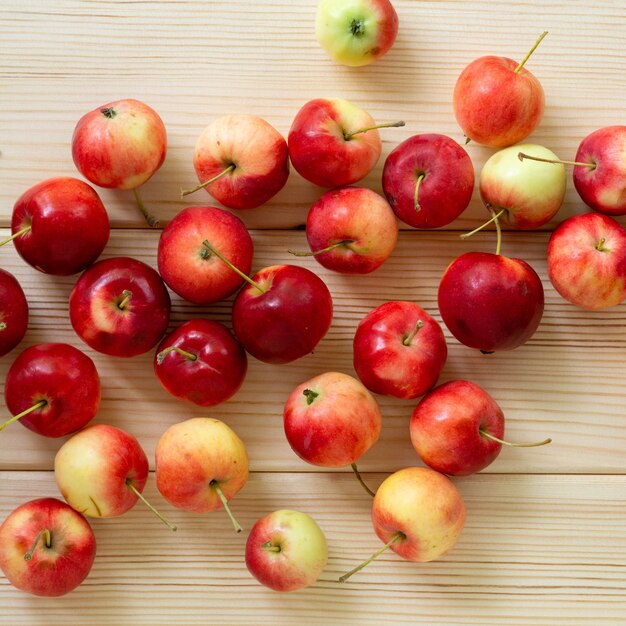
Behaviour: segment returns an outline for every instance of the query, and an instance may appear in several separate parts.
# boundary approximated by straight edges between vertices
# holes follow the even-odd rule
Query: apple
[[[382,147],[378,128],[405,126],[403,122],[386,123],[377,125],[369,113],[346,100],[340,99],[320,99],[309,100],[296,114],[288,135],[289,156],[294,167],[305,179],[321,187],[335,187],[353,184],[366,176],[373,168],[379,159]]]
[[[250,274],[253,254],[253,243],[248,231],[243,223],[239,218],[220,208],[205,206],[196,206],[183,209],[167,225],[161,234],[158,246],[158,270],[165,283],[176,293],[186,300],[195,304],[206,305],[226,298],[235,292],[243,282],[242,278],[207,248],[203,243],[206,239],[236,267],[246,274]]]
[[[148,213],[140,199],[136,189],[147,181],[163,164],[166,154],[167,142],[166,129],[160,116],[149,106],[134,99],[122,99],[99,107],[85,114],[77,123],[72,138],[72,156],[77,169],[91,182],[101,187],[128,190],[133,190],[138,206],[150,226],[156,227],[160,223]]]
[[[316,522],[307,514],[292,510],[277,510],[259,519],[251,530],[246,543],[245,559],[248,570],[260,583],[276,591],[287,592],[304,588],[315,583],[326,566],[328,559],[327,543],[324,534]]]
[[[24,503],[11,512],[0,527],[0,567],[11,584],[20,590],[39,596],[57,597],[67,594],[80,585],[90,572],[96,553],[96,541],[93,531],[84,516],[56,498],[41,498]]]
[[[389,0],[322,0],[318,5],[316,23],[316,33],[318,41],[331,58],[341,64],[355,67],[367,65],[377,60],[386,54],[394,43],[397,35],[399,21],[396,11]]]
[[[364,386],[354,378],[341,372],[326,372],[302,383],[291,392],[284,407],[284,430],[290,446],[299,457],[311,464],[327,467],[341,467],[350,465],[364,488],[372,495],[373,494],[361,479],[356,466],[356,461],[375,444],[379,437],[382,425],[382,416],[377,402]]]
[[[415,303],[403,301],[392,301],[383,304],[370,311],[358,325],[353,342],[353,362],[355,370],[362,383],[372,392],[404,399],[418,398],[435,385],[447,358],[447,346],[443,332],[437,321]]]
[[[325,193],[311,208],[308,214],[306,225],[307,240],[312,252],[290,252],[297,256],[313,256],[323,266],[334,271],[350,274],[365,274],[374,271],[390,256],[396,245],[398,234],[398,226],[393,211],[385,199],[370,189],[353,187],[340,187]]]
[[[5,355],[15,348],[22,340],[27,330],[29,317],[29,307],[23,289],[15,277],[8,271],[0,269],[0,357]]]
[[[391,549],[404,559],[417,562],[426,562],[434,560],[448,552],[456,543],[465,523],[466,511],[464,502],[458,490],[446,476],[429,468],[417,467],[410,467],[398,471],[385,479],[378,489],[372,503],[372,520],[375,532],[385,545],[364,562],[339,578],[339,582],[343,582],[367,565],[386,550]]]
[[[13,208],[11,224],[12,235],[0,243],[0,247],[12,240],[18,253],[29,265],[42,272],[62,276],[72,275],[85,269],[99,257],[108,242],[110,230],[108,215],[98,195],[92,187],[80,180],[69,177],[58,177],[44,180],[31,187],[19,197]]]
[[[108,355],[129,357],[148,352],[161,339],[168,325],[170,313],[170,297],[158,273],[144,262],[128,257],[115,257],[97,262],[82,274],[71,292],[69,303],[70,321],[78,336],[94,350]]]
[[[165,499],[174,506],[190,512],[205,513],[224,508],[229,516],[237,532],[241,532],[241,527],[231,512],[228,503],[244,486],[248,478],[248,455],[244,444],[234,431],[220,420],[207,418],[192,418],[169,427],[158,441],[156,449],[156,480],[158,489]]]
[[[385,195],[397,217],[405,223],[416,228],[437,228],[447,225],[460,216],[470,203],[474,186],[474,171],[471,159],[463,147],[445,135],[435,134],[422,134],[413,136],[399,144],[388,156],[384,164],[382,184]]]
[[[62,437],[79,430],[93,419],[98,411],[101,395],[100,379],[96,368],[91,358],[73,346],[62,343],[43,343],[26,348],[14,361],[7,374],[5,384],[5,402],[13,417],[0,425],[0,430],[18,420],[28,429],[47,437]]]
[[[500,453],[502,445],[518,447],[534,447],[549,444],[551,439],[535,443],[521,444],[504,441],[504,414],[493,398],[480,386],[465,380],[454,380],[439,386],[427,394],[418,404],[411,417],[410,430],[411,440],[415,449],[423,461],[431,468],[448,475],[465,476],[480,471],[492,463]]]
[[[236,336],[249,354],[266,363],[288,363],[310,353],[324,336],[331,325],[333,307],[331,295],[325,283],[315,274],[306,268],[290,265],[275,265],[260,270],[250,279],[246,277],[249,282],[238,294],[233,304],[232,315],[233,328]]]
[[[611,217],[597,213],[589,213],[565,219],[553,232],[548,245],[548,274],[552,284],[561,296],[578,306],[587,309],[601,309],[617,305],[626,299],[626,229]]]
[[[487,207],[495,211],[498,217],[518,229],[537,229],[551,220],[561,207],[566,192],[566,173],[563,165],[558,163],[549,166],[523,156],[543,159],[557,159],[556,155],[547,148],[534,144],[523,144],[510,147],[495,153],[487,161],[481,171],[479,185],[481,196]]]
[[[227,207],[234,209],[250,209],[258,207],[270,200],[284,187],[289,175],[289,164],[287,143],[282,135],[272,126],[261,117],[250,115],[227,115],[216,120],[202,131],[196,143],[194,155],[194,165],[200,184],[192,189],[182,191],[182,197],[204,188],[217,200]]]
[[[135,437],[123,430],[109,425],[99,424],[84,429],[74,435],[61,446],[56,455],[54,463],[55,478],[59,489],[64,498],[71,507],[83,514],[91,517],[108,518],[122,515],[131,509],[140,498],[171,530],[176,530],[176,526],[167,521],[142,495],[148,476],[148,461],[144,451]]]
[[[493,56],[484,56],[475,60],[465,67],[456,82],[453,95],[454,111],[457,121],[468,139],[493,148],[503,148],[519,142],[529,135],[540,123],[544,110],[544,92],[539,80],[523,66],[548,32],[544,32],[526,56],[519,64],[510,58]]]
[[[225,326],[218,322],[205,319],[194,319],[184,323],[167,336],[158,346],[154,361],[154,369],[159,381],[166,391],[177,398],[189,401],[200,406],[213,406],[225,401],[234,395],[241,386],[247,372],[247,358],[244,349]]]

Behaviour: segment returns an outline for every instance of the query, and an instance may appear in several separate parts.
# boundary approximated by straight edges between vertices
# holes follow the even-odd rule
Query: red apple
[[[367,188],[341,187],[325,193],[311,208],[308,214],[306,226],[306,236],[312,253],[292,253],[298,256],[313,255],[321,265],[334,271],[351,274],[363,274],[373,272],[390,256],[396,245],[398,234],[398,226],[391,207],[380,195]]]
[[[135,189],[147,181],[160,167],[165,159],[167,140],[165,127],[159,115],[148,105],[133,99],[123,99],[98,107],[84,115],[77,123],[72,138],[72,154],[74,162],[81,174],[96,185],[107,188],[126,189]]]
[[[235,394],[244,380],[247,369],[247,357],[243,348],[228,329],[221,323],[204,319],[195,319],[183,323],[160,343],[155,354],[154,369],[161,385],[174,397],[192,402],[200,406],[213,406],[225,401]]]
[[[452,222],[467,208],[472,196],[474,184],[474,172],[471,160],[466,151],[456,142],[446,136],[438,134],[424,134],[413,136],[401,143],[390,153],[385,162],[382,183],[384,192],[397,217],[405,223],[416,228],[439,228]]]
[[[473,61],[463,70],[456,83],[453,96],[455,116],[466,137],[478,143],[494,148],[500,148],[512,145],[524,139],[538,126],[544,111],[544,93],[539,80],[523,66],[547,33],[544,32],[520,64],[507,57],[483,56]]]
[[[168,325],[170,312],[170,297],[158,273],[145,263],[128,257],[117,257],[100,261],[92,266],[81,275],[70,295],[69,307],[72,326],[81,339],[96,351],[115,356],[129,357],[144,353],[153,348],[163,335]]]
[[[587,164],[575,166],[573,175],[575,187],[583,201],[592,208],[608,215],[626,215],[626,126],[610,126],[594,131],[581,142],[575,158],[575,162]]]
[[[385,545],[367,560],[340,578],[338,582],[343,582],[367,565],[385,550],[390,548],[403,558],[410,561],[425,562],[435,560],[449,551],[455,544],[465,524],[466,512],[464,501],[454,484],[444,475],[431,469],[420,467],[409,467],[396,472],[384,480],[377,491],[372,504],[372,520],[375,532]]]
[[[551,443],[550,439],[535,443],[521,444],[504,441],[504,415],[497,403],[488,393],[476,384],[463,380],[455,380],[441,385],[426,395],[418,404],[412,415],[410,427],[410,434],[413,445],[423,461],[434,470],[450,475],[465,476],[480,471],[492,463],[500,453],[502,445],[521,447],[533,447]]]
[[[108,241],[110,232],[108,215],[98,195],[92,187],[80,180],[69,177],[58,177],[45,180],[31,187],[19,197],[14,206],[11,221],[12,236],[0,243],[1,246],[13,239],[17,251],[26,262],[41,272],[63,276],[78,273],[90,265],[100,256]]]
[[[140,499],[166,524],[173,530],[177,530],[147,502],[142,494],[148,475],[148,461],[144,451],[135,437],[121,429],[108,425],[99,424],[85,428],[73,436],[61,446],[56,455],[54,465],[55,479],[64,498],[72,508],[87,516],[102,518],[116,517],[122,515],[132,508]]]
[[[300,175],[312,183],[324,187],[334,187],[353,184],[367,175],[378,161],[382,147],[378,128],[392,126],[403,126],[404,122],[377,125],[372,117],[365,111],[345,100],[339,99],[315,99],[305,104],[297,113],[288,135],[289,156],[294,167]]]
[[[294,452],[301,458],[311,464],[327,467],[341,467],[354,464],[379,439],[382,423],[382,416],[376,400],[359,381],[348,375],[337,372],[326,372],[301,384],[294,389],[288,398],[284,408],[284,428],[287,439]]]
[[[158,270],[166,284],[181,297],[195,304],[206,305],[226,298],[236,291],[244,280],[204,245],[203,241],[208,241],[236,267],[246,274],[250,273],[253,254],[253,243],[247,229],[241,220],[227,211],[215,207],[197,206],[183,209],[170,221],[161,234],[158,247]]]
[[[96,543],[94,533],[84,517],[66,504],[54,498],[43,498],[26,502],[11,512],[0,527],[0,567],[11,584],[19,589],[38,596],[55,597],[65,595],[80,585],[90,572],[96,553]]]
[[[565,219],[553,232],[548,245],[548,275],[555,289],[566,299],[580,307],[587,309],[601,309],[617,305],[626,299],[626,229],[612,218],[598,213],[589,213]]]
[[[542,318],[544,306],[544,293],[540,278],[529,264],[522,260],[484,252],[469,252],[459,257],[448,266],[440,282],[438,293],[439,312],[445,324],[456,339],[465,345],[486,352],[501,350],[511,350],[525,343],[534,334]]]
[[[353,361],[355,370],[361,381],[370,391],[399,398],[409,399],[421,396],[436,384],[447,357],[447,346],[443,332],[438,322],[419,306],[411,302],[394,301],[381,304],[365,316],[357,328],[353,344]]]
[[[159,439],[156,449],[156,475],[157,487],[165,499],[178,508],[197,513],[205,513],[224,508],[230,517],[237,532],[243,530],[230,511],[228,503],[244,486],[248,478],[248,457],[245,445],[232,429],[219,420],[206,418],[194,418],[172,425]]]
[[[290,265],[276,265],[262,269],[254,275],[250,283],[240,291],[233,304],[232,319],[235,334],[246,350],[257,359],[269,363],[288,363],[310,353],[325,335],[332,321],[332,298],[326,285],[318,276],[306,268]]]
[[[14,417],[0,425],[0,431],[11,423],[19,420],[22,425],[39,434],[49,437],[62,437],[79,430],[93,419],[98,411],[101,395],[100,381],[97,370],[91,358],[73,346],[62,343],[44,343],[27,348],[18,356],[9,369],[5,383],[5,399],[8,409]]]
[[[183,197],[204,187],[217,200],[227,207],[235,209],[250,209],[258,207],[271,199],[285,186],[289,173],[289,164],[287,144],[283,136],[272,126],[260,117],[249,115],[228,115],[218,119],[204,129],[197,140],[194,155],[194,165],[200,184],[193,189],[182,192]]]
[[[362,66],[370,64],[385,55],[392,46],[397,36],[399,20],[396,12],[389,0],[321,0],[318,6],[316,22],[316,33],[319,43],[334,60],[341,64],[349,66]]]
[[[304,513],[291,510],[278,510],[258,520],[253,527],[247,539],[245,554],[246,565],[251,574],[262,584],[276,591],[285,592],[294,591],[314,584],[326,566],[328,558],[327,543],[323,532],[312,518]]]
[[[28,303],[20,284],[14,276],[6,270],[0,269],[0,357],[10,352],[22,341],[28,327],[29,311]]]

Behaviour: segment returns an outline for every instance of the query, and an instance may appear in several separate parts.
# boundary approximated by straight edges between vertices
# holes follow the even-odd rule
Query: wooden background
[[[332,328],[315,353],[289,366],[268,366],[250,359],[249,376],[234,399],[209,411],[171,399],[160,387],[151,369],[152,354],[127,360],[96,355],[75,336],[68,320],[67,299],[75,279],[44,276],[25,264],[10,245],[0,249],[0,266],[17,275],[31,305],[30,327],[22,346],[0,360],[0,381],[20,349],[44,341],[65,341],[82,348],[96,361],[103,383],[103,402],[96,421],[121,426],[137,436],[151,459],[160,434],[173,422],[204,414],[226,420],[249,446],[252,478],[231,506],[246,530],[261,516],[277,508],[296,508],[311,514],[327,533],[330,563],[316,586],[293,594],[277,594],[258,585],[247,572],[243,558],[246,533],[236,536],[223,513],[196,516],[171,509],[160,497],[151,478],[146,492],[180,527],[175,536],[139,505],[123,518],[93,521],[99,552],[91,575],[78,590],[61,599],[37,599],[17,591],[0,577],[0,624],[66,624],[384,624],[624,624],[626,620],[626,308],[587,313],[561,300],[546,278],[545,250],[549,232],[506,233],[502,253],[527,259],[541,275],[546,293],[546,311],[539,330],[527,345],[513,352],[484,356],[449,339],[450,356],[441,380],[466,377],[486,387],[507,415],[507,436],[517,440],[555,439],[551,447],[505,451],[482,475],[456,480],[468,504],[468,523],[455,549],[438,562],[418,566],[389,553],[342,586],[336,578],[381,545],[369,523],[369,500],[349,473],[321,471],[300,461],[290,449],[282,432],[282,406],[292,387],[329,368],[352,373],[351,340],[358,321],[375,305],[390,299],[413,299],[438,318],[436,286],[448,262],[466,250],[494,250],[494,235],[489,231],[464,242],[457,235],[486,219],[477,192],[467,212],[443,232],[402,231],[394,256],[372,276],[350,277],[330,273],[311,260],[290,258],[285,249],[306,245],[302,227],[309,206],[322,192],[293,172],[285,188],[267,206],[239,214],[251,229],[256,248],[254,268],[277,262],[298,262],[318,272],[331,288],[336,309]],[[550,33],[527,65],[544,84],[547,105],[544,120],[532,139],[571,159],[581,138],[599,126],[626,123],[626,3],[622,1],[394,1],[401,21],[397,44],[383,60],[366,68],[345,68],[330,61],[314,40],[315,0],[191,1],[2,0],[0,8],[0,236],[6,236],[13,203],[28,186],[53,175],[76,175],[69,145],[74,124],[85,111],[121,97],[144,99],[162,115],[168,129],[169,149],[165,165],[142,189],[146,202],[164,223],[189,203],[179,199],[179,188],[196,182],[191,156],[197,135],[210,121],[225,113],[258,113],[286,135],[298,107],[316,96],[344,97],[364,107],[378,120],[405,119],[406,128],[383,131],[383,158],[363,184],[379,190],[383,159],[401,140],[419,132],[440,132],[463,140],[452,112],[452,85],[465,64],[485,53],[521,59],[543,29]],[[0,520],[24,500],[58,494],[50,468],[61,441],[45,439],[15,424],[0,435]],[[379,398],[385,422],[380,442],[359,463],[373,486],[394,470],[419,463],[408,438],[408,419],[416,402]],[[105,256],[131,255],[155,265],[159,232],[146,230],[128,192],[101,191],[114,228]],[[202,309],[173,298],[173,325],[199,315],[229,323],[230,301]],[[555,222],[585,210],[570,181],[566,201]],[[472,144],[467,148],[478,172],[491,151]],[[187,199],[196,204],[211,204],[203,191]],[[8,414],[1,396],[0,413]]]

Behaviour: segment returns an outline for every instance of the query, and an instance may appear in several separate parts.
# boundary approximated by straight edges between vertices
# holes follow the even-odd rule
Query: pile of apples
[[[154,373],[173,397],[207,408],[227,401],[244,383],[248,355],[267,363],[286,364],[309,354],[324,337],[332,321],[332,295],[323,281],[311,270],[291,264],[272,265],[253,274],[253,241],[241,218],[217,206],[191,206],[180,211],[159,234],[157,269],[127,256],[97,261],[109,238],[109,217],[95,189],[78,178],[62,177],[45,180],[28,189],[14,204],[10,238],[24,262],[49,275],[79,275],[69,299],[70,322],[76,333],[89,348],[109,356],[129,358],[154,350]],[[339,580],[344,581],[388,548],[410,561],[431,561],[451,550],[463,528],[467,509],[450,477],[477,473],[495,460],[503,444],[533,446],[549,443],[512,444],[504,439],[504,414],[491,395],[469,380],[455,380],[435,387],[448,355],[444,334],[438,322],[416,303],[395,300],[376,307],[357,326],[353,346],[355,376],[327,371],[299,385],[285,400],[284,429],[289,446],[306,462],[325,467],[350,467],[372,497],[372,525],[384,546]],[[549,277],[558,292],[577,306],[594,309],[616,305],[626,299],[626,230],[610,216],[626,215],[626,125],[603,128],[583,139],[573,161],[561,161],[547,147],[521,142],[539,125],[544,109],[544,89],[525,64],[545,33],[521,62],[490,56],[477,58],[460,73],[453,95],[455,114],[467,140],[497,149],[480,172],[479,191],[498,233],[496,254],[468,252],[449,264],[439,284],[438,305],[444,323],[458,342],[486,353],[517,348],[533,335],[543,315],[544,295],[540,278],[527,262],[500,254],[502,221],[517,229],[536,229],[551,220],[560,208],[566,188],[565,164],[573,165],[574,185],[592,212],[567,219],[553,232],[547,252]],[[335,272],[365,274],[377,270],[393,252],[398,235],[398,220],[418,229],[440,228],[454,221],[468,206],[475,185],[474,168],[465,147],[443,134],[417,134],[400,143],[385,160],[382,182],[385,197],[355,184],[369,174],[381,155],[380,128],[404,126],[403,122],[377,124],[366,111],[342,99],[315,99],[297,111],[287,139],[261,117],[231,114],[214,121],[199,135],[192,160],[200,183],[182,196],[204,189],[226,208],[249,211],[264,204],[286,185],[291,165],[305,179],[328,190],[311,206],[305,228],[310,251],[291,251],[296,256],[312,254],[321,265]],[[13,585],[34,594],[54,596],[72,591],[87,575],[95,558],[95,537],[85,517],[121,516],[141,499],[173,530],[177,528],[142,496],[150,463],[136,438],[110,425],[88,426],[98,411],[102,389],[94,362],[78,348],[57,342],[28,347],[13,361],[5,382],[6,405],[12,415],[0,428],[17,421],[42,437],[70,437],[57,451],[53,472],[64,500],[48,498],[27,502],[11,513],[0,528],[0,566]],[[174,425],[164,432],[156,447],[156,484],[161,495],[176,508],[201,513],[225,508],[237,532],[242,530],[228,504],[248,479],[248,457],[244,443],[230,427],[214,418],[198,417]],[[142,202],[137,189],[162,166],[166,152],[166,130],[158,114],[144,103],[126,99],[100,106],[78,120],[71,143],[74,162],[82,175],[96,186],[130,190],[151,227],[159,224]],[[262,517],[249,532],[244,558],[251,573],[269,588],[288,592],[314,583],[327,563],[327,546],[323,532],[312,518],[298,511],[279,510]],[[320,43],[339,62],[357,66],[377,60],[392,47],[399,19],[388,0],[321,0],[316,28]],[[426,466],[406,468],[390,475],[373,494],[360,476],[356,462],[379,438],[382,418],[374,393],[419,401],[410,419],[410,439]],[[16,278],[0,269],[0,356],[18,346],[28,326],[28,303]],[[170,317],[169,289],[191,303],[206,306],[233,295],[232,332],[219,322],[193,318],[167,334]]]

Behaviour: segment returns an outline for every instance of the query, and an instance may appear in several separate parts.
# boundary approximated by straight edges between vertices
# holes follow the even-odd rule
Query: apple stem
[[[419,212],[421,209],[421,207],[418,200],[418,196],[419,188],[421,183],[425,177],[425,173],[421,173],[418,177],[416,183],[414,194],[414,207],[416,212]]]
[[[418,332],[424,325],[422,321],[418,320],[416,325],[412,332],[402,341],[403,345],[407,346],[407,347],[411,345],[412,341]]]
[[[536,447],[546,445],[552,442],[552,438],[548,438],[540,442],[530,443],[512,443],[501,439],[491,434],[482,428],[480,428],[479,433],[487,438],[499,443],[505,445],[512,447]]]
[[[607,252],[608,248],[605,247],[606,240],[603,236],[596,245],[595,248],[598,251],[603,252]]]
[[[594,163],[591,163],[574,161],[554,159],[549,159],[538,157],[533,156],[519,151],[518,156],[519,160],[522,161],[525,159],[546,163],[589,167],[594,169],[598,166]]]
[[[481,225],[470,232],[461,234],[460,237],[462,239],[466,239],[472,236],[483,229],[487,226],[493,222],[497,223],[499,218],[505,213],[506,209],[502,209],[495,215],[489,205],[488,210],[492,213],[492,217],[487,221]]]
[[[130,300],[131,300],[132,296],[132,292],[128,290],[123,290],[122,293],[123,298],[117,305],[120,310],[124,310]]]
[[[351,132],[344,132],[344,138],[347,142],[355,135],[368,132],[368,131],[382,128],[401,127],[405,126],[405,121],[397,121],[395,122],[391,122],[378,124],[373,126],[367,127]]]
[[[198,357],[194,354],[182,349],[177,346],[169,346],[157,354],[156,359],[158,365],[161,365],[164,359],[168,353],[174,351],[191,361],[195,361]]]
[[[288,250],[289,253],[295,256],[302,257],[314,256],[322,253],[330,251],[344,245],[355,243],[355,240],[342,240],[319,250],[313,251],[302,252],[289,249]]]
[[[319,393],[309,389],[304,389],[303,394],[307,399],[307,405],[311,405],[315,399],[319,396]]]
[[[21,229],[4,240],[0,242],[0,247],[6,244],[20,236],[31,230],[32,227],[30,225]]]
[[[159,220],[152,215],[147,209],[144,204],[142,199],[137,189],[134,187],[133,192],[137,206],[143,215],[149,227],[154,228],[160,228],[161,225]]]
[[[398,540],[407,537],[401,532],[396,532],[391,539],[383,546],[362,563],[347,573],[341,576],[338,580],[338,582],[342,583],[376,559],[384,552],[394,543]]]
[[[0,431],[4,430],[8,426],[13,423],[17,421],[24,416],[36,410],[45,406],[48,402],[45,400],[41,400],[32,406],[16,415],[11,418],[0,425]]]
[[[232,513],[228,504],[228,502],[222,491],[216,481],[212,481],[211,485],[215,490],[223,505],[234,527],[236,532],[239,533],[243,530],[241,526]]]
[[[236,267],[227,259],[215,248],[206,240],[201,244],[206,247],[210,252],[214,254],[243,279],[262,293],[266,293],[266,290],[261,287],[258,283],[253,280]]]
[[[40,531],[34,541],[30,548],[24,555],[24,561],[30,561],[39,542],[43,535],[46,549],[51,547],[51,533],[49,529],[45,528]]]
[[[518,65],[515,69],[513,73],[519,73],[519,72],[530,57],[548,33],[548,31],[544,31],[537,40],[533,47],[530,50],[524,58]]]
[[[127,487],[167,526],[173,531],[177,531],[177,526],[168,521],[143,495],[134,485],[128,478],[126,482]]]
[[[465,140],[464,144],[467,145],[472,141],[471,138],[466,135],[463,136],[465,136]]]
[[[356,477],[364,489],[370,496],[374,497],[375,493],[370,489],[364,481],[357,467],[356,463],[351,463],[351,467]]]
[[[5,330],[7,327],[6,323],[2,322],[0,324],[0,332]]]
[[[268,541],[260,547],[269,552],[279,553],[283,550],[282,549],[279,545],[275,545]]]
[[[489,206],[489,210],[493,216],[495,223],[497,235],[497,241],[495,254],[499,256],[501,251],[502,237],[502,233],[500,224],[499,217],[502,212],[501,210],[499,214],[496,214],[494,210]]]
[[[204,182],[199,184],[192,189],[184,190],[181,187],[181,198],[182,198],[208,186],[210,184],[214,182],[236,169],[236,164],[232,163],[215,176]]]

